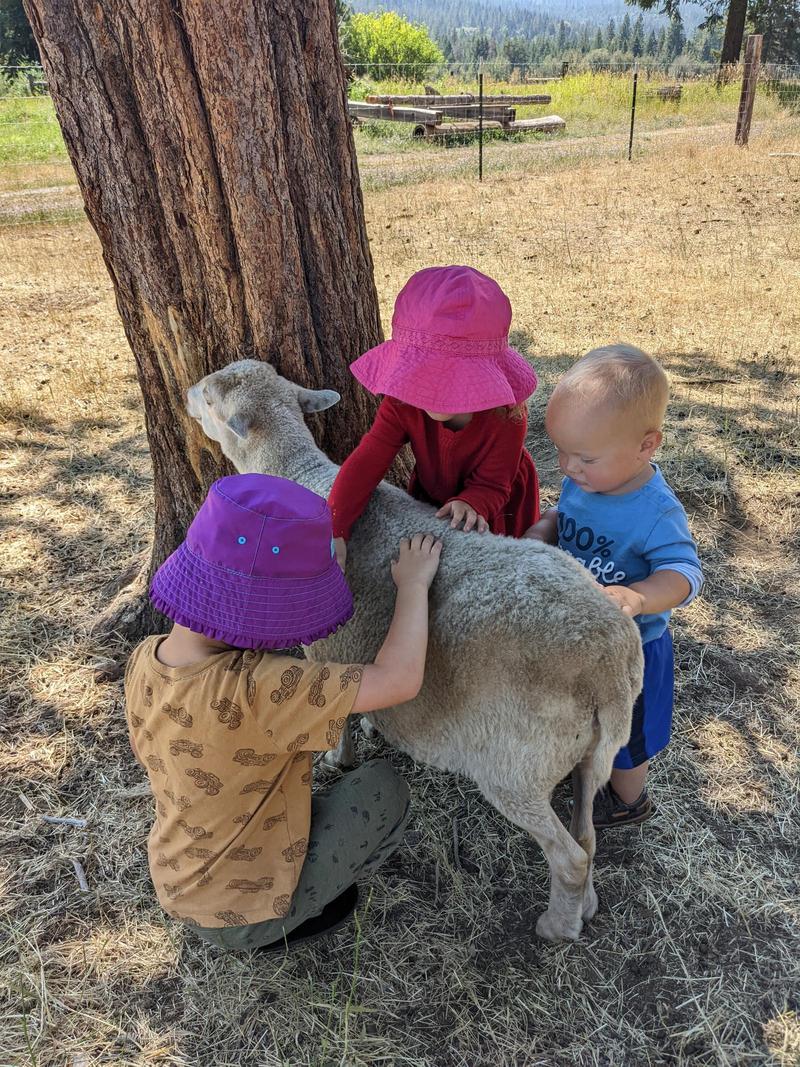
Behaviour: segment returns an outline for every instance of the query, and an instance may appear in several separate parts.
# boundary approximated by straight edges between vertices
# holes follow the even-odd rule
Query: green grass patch
[[[67,155],[60,128],[56,118],[52,100],[46,96],[36,97],[8,97],[0,99],[0,163],[32,163],[66,161]]]
[[[574,137],[596,136],[625,130],[630,120],[632,77],[630,72],[586,71],[540,85],[484,79],[484,95],[550,95],[551,103],[541,105],[516,105],[516,119],[540,117],[547,114],[557,114],[567,122],[566,135]],[[736,80],[718,87],[713,76],[683,80],[681,101],[664,101],[656,95],[659,88],[680,81],[666,74],[641,71],[639,77],[637,95],[637,128],[642,129],[662,129],[711,125],[723,122],[735,122],[741,85]],[[400,123],[374,123],[357,130],[357,143],[370,152],[393,151],[400,147],[412,148],[415,143],[411,135],[411,127]],[[352,84],[352,99],[362,99],[369,95],[424,95],[423,84],[392,79],[375,83],[362,78]],[[470,93],[478,97],[478,79],[448,76],[433,83],[442,95]],[[756,113],[760,120],[775,118],[783,114],[781,96],[761,90],[758,95]],[[384,150],[378,143],[383,140],[390,142]],[[430,143],[422,142],[421,146],[430,149]]]
[[[26,226],[69,223],[85,219],[85,213],[82,208],[66,207],[59,209],[51,209],[37,208],[13,214],[0,211],[0,230],[11,229]]]
[[[549,104],[515,107],[518,120],[556,113],[566,121],[566,137],[586,137],[623,132],[629,123],[632,85],[630,72],[587,71],[541,85],[485,79],[485,95],[551,95]],[[654,74],[640,73],[637,103],[637,127],[639,131],[701,126],[735,121],[740,89],[736,80],[718,88],[712,77],[683,81],[682,99],[677,102],[659,100],[656,89],[674,81],[665,74]],[[68,157],[52,103],[49,96],[0,96],[0,164],[45,163],[67,162]],[[359,153],[388,154],[399,152],[433,153],[446,151],[458,142],[439,143],[413,137],[412,123],[377,122],[360,125],[353,132]],[[761,122],[785,115],[791,105],[798,106],[799,90],[795,84],[781,90],[762,88],[757,95],[755,117]],[[368,95],[423,95],[424,85],[395,79],[377,82],[362,78],[353,81],[349,90],[352,99],[362,99]],[[448,75],[434,83],[443,95],[478,93],[477,79]],[[520,134],[507,140],[533,140],[532,134]],[[472,140],[468,135],[461,144]]]

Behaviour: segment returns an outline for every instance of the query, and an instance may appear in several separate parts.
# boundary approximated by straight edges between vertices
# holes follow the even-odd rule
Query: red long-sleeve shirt
[[[456,498],[465,501],[487,520],[493,533],[519,537],[539,518],[538,476],[532,458],[524,447],[528,417],[515,418],[496,411],[477,412],[463,429],[453,430],[432,419],[421,410],[386,396],[380,405],[373,425],[340,469],[329,496],[334,536],[348,539],[353,526],[365,508],[372,493],[405,443],[410,442],[416,462],[408,489],[415,498],[440,506]]]

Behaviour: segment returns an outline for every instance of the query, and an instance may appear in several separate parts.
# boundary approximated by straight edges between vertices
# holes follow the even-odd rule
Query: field
[[[455,151],[441,150],[416,169],[361,146],[368,223],[385,324],[396,292],[413,270],[432,263],[469,262],[500,279],[515,309],[513,341],[537,367],[542,384],[532,404],[530,443],[549,503],[557,492],[556,463],[542,428],[543,405],[560,372],[592,345],[623,338],[658,355],[671,375],[673,394],[661,464],[686,505],[708,577],[705,594],[675,618],[678,695],[674,744],[653,766],[657,816],[643,828],[601,835],[595,871],[601,910],[576,945],[550,946],[531,932],[547,898],[546,866],[536,845],[487,806],[468,781],[428,770],[378,743],[359,742],[361,753],[382,752],[408,776],[416,810],[405,845],[367,887],[355,925],[286,957],[224,957],[194,941],[159,911],[149,885],[144,846],[151,803],[125,737],[121,682],[95,682],[90,627],[151,537],[150,472],[137,383],[97,241],[79,212],[69,170],[57,153],[20,151],[0,171],[0,343],[3,353],[0,413],[3,483],[0,765],[0,1065],[346,1067],[712,1067],[800,1064],[798,818],[800,395],[800,141],[795,128],[763,118],[747,152],[701,134],[644,142],[632,166],[601,137],[588,155],[541,144],[511,145],[480,187]],[[87,829],[46,825],[41,814],[86,817]],[[90,892],[80,892],[71,862],[84,865]]]

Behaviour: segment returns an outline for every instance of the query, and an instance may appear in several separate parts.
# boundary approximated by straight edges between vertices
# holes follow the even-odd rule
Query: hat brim
[[[308,578],[268,578],[247,576],[212,564],[193,554],[185,542],[157,570],[151,585],[150,596],[155,607],[173,621],[205,636],[240,648],[257,649],[285,649],[298,644],[306,645],[329,636],[350,619],[353,613],[352,595],[337,561],[332,558],[330,566],[319,575]]]
[[[508,346],[497,355],[489,356],[461,355],[456,352],[433,352],[428,349],[390,339],[365,353],[351,364],[350,369],[359,382],[372,393],[390,396],[420,409],[453,414],[479,411],[524,403],[539,385],[535,372],[520,353]]]

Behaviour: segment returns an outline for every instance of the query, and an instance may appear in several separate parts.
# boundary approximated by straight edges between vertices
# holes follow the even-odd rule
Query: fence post
[[[638,63],[634,63],[633,72],[633,79],[630,128],[628,154],[628,161],[632,161],[632,153],[634,133],[635,114],[637,93],[638,73]]]
[[[735,140],[736,145],[744,146],[748,144],[762,50],[763,35],[756,34],[747,36],[742,86],[737,121]]]
[[[482,182],[483,174],[483,115],[484,77],[482,69],[479,72],[479,182]]]

